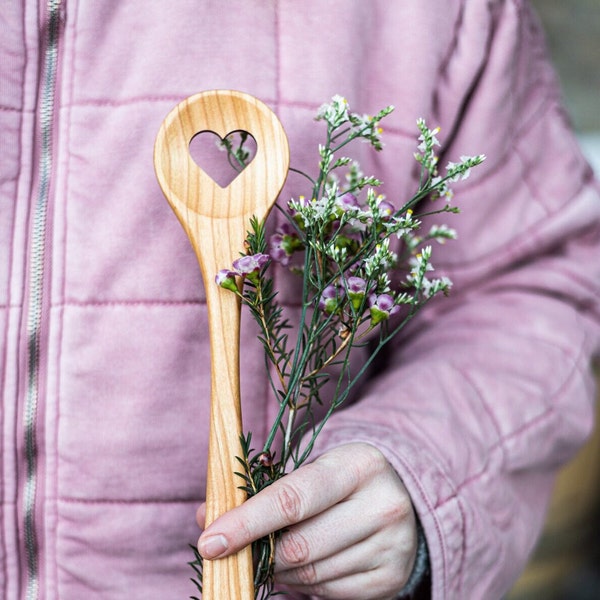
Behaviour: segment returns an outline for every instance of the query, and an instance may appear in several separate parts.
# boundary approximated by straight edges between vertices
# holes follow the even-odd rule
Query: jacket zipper
[[[29,268],[29,285],[27,331],[27,389],[24,408],[24,442],[26,469],[26,478],[24,489],[23,509],[25,550],[27,566],[26,600],[36,600],[39,595],[39,550],[36,526],[36,499],[38,472],[38,447],[36,434],[40,384],[41,342],[43,319],[44,271],[50,186],[53,163],[53,134],[52,129],[55,111],[55,95],[57,72],[61,0],[47,0],[45,24],[43,62],[40,72],[40,90],[39,119],[37,133],[39,137],[39,152],[37,164],[37,189],[33,217],[31,249]]]

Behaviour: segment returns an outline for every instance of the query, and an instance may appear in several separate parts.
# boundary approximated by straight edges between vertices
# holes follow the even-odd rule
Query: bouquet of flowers
[[[251,432],[241,437],[242,455],[238,457],[240,484],[251,497],[309,460],[315,441],[330,416],[343,405],[353,387],[377,358],[384,346],[436,295],[449,293],[452,283],[447,277],[433,277],[433,244],[455,239],[455,231],[443,223],[422,231],[423,215],[459,212],[452,204],[452,183],[468,177],[472,168],[482,162],[485,156],[461,157],[458,163],[449,162],[441,172],[438,163],[439,129],[430,129],[422,118],[417,120],[418,146],[414,155],[420,172],[417,190],[411,198],[394,203],[377,191],[381,183],[375,176],[364,176],[358,163],[347,154],[352,142],[367,141],[376,152],[383,149],[381,121],[394,110],[390,105],[374,116],[351,113],[346,99],[338,95],[321,107],[316,118],[325,124],[325,142],[318,147],[319,161],[316,177],[304,173],[310,192],[277,208],[285,215],[284,224],[268,237],[264,223],[253,220],[246,242],[247,253],[216,274],[215,283],[237,294],[258,325],[271,388],[280,408],[262,448],[253,449]],[[293,328],[279,302],[271,273],[274,263],[292,269],[302,280],[301,317]],[[274,595],[274,551],[279,533],[275,532],[255,543],[255,599],[264,600]],[[221,140],[232,162],[243,169],[249,157],[243,141],[235,148],[228,140]],[[368,345],[369,355],[356,373],[350,369],[350,355],[355,347]],[[202,591],[202,560],[198,552],[191,564],[195,572],[194,584]],[[314,406],[324,406],[324,418],[315,419]]]

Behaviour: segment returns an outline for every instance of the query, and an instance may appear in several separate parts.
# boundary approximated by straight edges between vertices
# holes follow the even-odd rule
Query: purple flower
[[[291,255],[287,253],[284,241],[284,235],[280,233],[275,233],[269,237],[269,254],[274,261],[284,266],[289,264]]]
[[[352,276],[347,279],[346,284],[349,293],[364,294],[367,286],[366,282],[362,277]]]
[[[376,325],[382,321],[387,319],[392,315],[399,311],[400,307],[395,304],[394,298],[390,295],[385,293],[380,295],[373,294],[369,297],[369,301],[371,318],[371,324]]]
[[[261,268],[265,266],[270,259],[269,255],[260,253],[243,256],[233,262],[233,269],[240,275],[249,275],[258,272]]]
[[[346,287],[348,295],[354,309],[358,310],[362,303],[367,290],[367,283],[362,277],[352,276],[346,280]]]
[[[279,229],[269,238],[269,256],[275,261],[285,266],[289,264],[291,256],[295,251],[303,248],[303,245],[299,237],[295,228],[289,223],[283,223]]]
[[[324,289],[319,300],[319,309],[329,314],[333,314],[339,308],[339,304],[345,293],[344,289],[332,284],[330,284]]]
[[[290,222],[284,221],[279,227],[277,231],[283,235],[293,237],[298,239],[298,234],[296,229]]]
[[[382,200],[378,206],[379,211],[382,217],[386,218],[390,217],[394,215],[396,211],[395,207],[389,202],[386,200]]]
[[[336,205],[344,212],[350,209],[360,208],[358,202],[355,196],[351,192],[347,192],[336,198]]]

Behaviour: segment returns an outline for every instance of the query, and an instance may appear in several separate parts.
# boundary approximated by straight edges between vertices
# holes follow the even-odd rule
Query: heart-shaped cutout
[[[195,163],[222,188],[228,187],[231,183],[250,163],[256,155],[256,141],[247,131],[231,131],[224,139],[212,131],[203,131],[196,134],[190,142],[189,147],[190,154]]]

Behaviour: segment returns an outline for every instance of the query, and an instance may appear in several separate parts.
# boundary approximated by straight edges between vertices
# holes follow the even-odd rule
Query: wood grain
[[[289,162],[289,153],[286,135],[278,119],[267,106],[252,96],[236,91],[213,90],[194,95],[177,105],[164,120],[156,140],[154,158],[156,174],[163,192],[186,232],[197,256],[206,290],[211,350],[211,408],[207,484],[207,525],[225,512],[245,501],[245,493],[237,488],[243,481],[233,473],[240,468],[235,456],[241,456],[240,437],[242,430],[239,379],[239,351],[240,305],[236,295],[214,284],[214,276],[221,268],[229,268],[244,250],[244,244],[251,217],[265,218],[275,201],[286,178]],[[246,131],[254,137],[257,149],[254,159],[226,188],[222,188],[195,163],[189,152],[189,144],[193,137],[203,131],[211,131],[224,138],[233,131]],[[203,576],[203,600],[250,600],[254,599],[252,558],[249,547],[232,557],[205,562]]]

